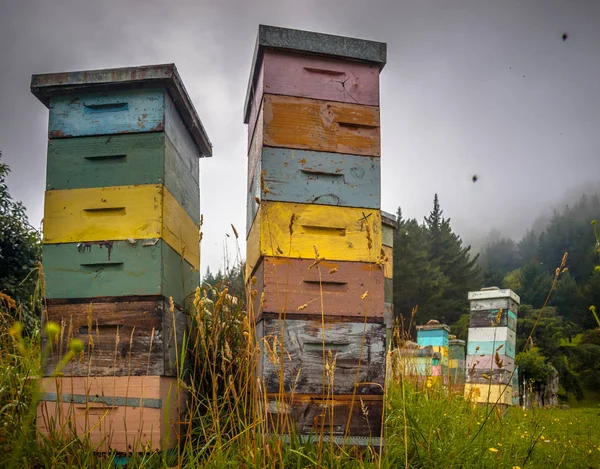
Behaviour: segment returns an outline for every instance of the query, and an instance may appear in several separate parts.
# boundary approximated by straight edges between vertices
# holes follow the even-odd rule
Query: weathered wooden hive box
[[[50,357],[44,365],[43,398],[38,411],[38,428],[47,435],[66,422],[72,420],[79,435],[88,434],[97,450],[126,452],[169,447],[176,442],[175,426],[183,400],[176,386],[182,339],[186,322],[184,309],[199,281],[200,254],[199,249],[200,198],[199,193],[199,158],[213,155],[209,139],[173,64],[152,66],[33,75],[30,90],[49,110],[49,122],[43,246],[42,251],[47,290],[47,307],[41,322],[55,321],[63,327],[59,339],[50,344]],[[71,339],[79,339],[86,345],[80,355],[61,366],[59,377],[51,377],[64,357]],[[102,416],[101,424],[86,416]],[[171,415],[164,413],[169,406]]]
[[[516,332],[518,308],[520,297],[509,289],[486,288],[479,291],[469,292],[468,296],[471,310],[466,359],[466,375],[465,396],[476,402],[484,402],[496,403],[509,406],[513,404],[513,391],[512,387],[515,368],[514,361],[516,353]]]
[[[342,443],[365,444],[381,443],[386,342],[385,303],[391,304],[391,294],[385,288],[391,278],[391,250],[390,221],[381,218],[379,75],[386,61],[386,44],[376,42],[260,25],[244,113],[248,129],[247,276],[255,291],[254,312],[258,339],[262,352],[258,369],[259,381],[266,395],[266,410],[271,430],[286,431],[284,420],[289,422],[293,431],[304,437],[314,434]]]

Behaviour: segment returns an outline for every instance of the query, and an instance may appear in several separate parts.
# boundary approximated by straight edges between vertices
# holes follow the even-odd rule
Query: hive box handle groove
[[[85,156],[84,159],[90,162],[97,162],[116,161],[120,161],[124,162],[126,158],[127,155],[123,154],[118,154],[114,155],[103,155]]]
[[[80,266],[84,268],[101,268],[117,270],[122,270],[125,263],[121,262],[98,262],[96,263],[81,263]]]
[[[345,72],[332,70],[324,69],[309,67],[303,67],[307,72],[321,74],[336,76],[341,76],[345,75]]]
[[[101,112],[114,112],[128,110],[128,102],[122,102],[120,103],[113,103],[91,104],[83,104],[87,112],[94,112],[92,113]]]
[[[313,175],[325,176],[334,177],[343,177],[343,173],[335,172],[329,172],[316,170],[306,169],[301,169],[301,172],[306,174]]]
[[[376,125],[368,124],[365,124],[350,122],[338,121],[338,125],[341,127],[346,127],[351,129],[355,129],[355,130],[363,128],[366,129],[376,129],[380,126]]]
[[[97,324],[96,326],[92,326],[92,331],[97,328],[99,330],[109,331],[114,329],[115,331],[124,327],[124,324]],[[88,334],[89,334],[89,330],[88,326],[81,326],[79,329],[79,334],[83,335]]]
[[[84,213],[89,216],[117,215],[126,215],[126,207],[103,207],[101,208],[89,208],[83,209]]]
[[[345,351],[350,347],[350,343],[343,342],[337,343],[327,342],[326,341],[324,345],[323,342],[306,342],[302,345],[305,351],[320,351],[324,350],[339,351]]]
[[[344,227],[319,226],[316,225],[301,225],[307,232],[313,231],[321,235],[331,234],[335,234],[342,237],[346,236],[346,228]],[[332,233],[326,233],[330,231]]]

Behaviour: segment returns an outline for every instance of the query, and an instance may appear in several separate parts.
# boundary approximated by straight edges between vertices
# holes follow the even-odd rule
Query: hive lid
[[[212,145],[174,64],[156,65],[55,73],[32,75],[30,91],[48,108],[50,97],[73,93],[142,88],[143,87],[164,87],[168,90],[192,137],[202,157],[212,157]]]
[[[251,105],[254,95],[256,81],[260,70],[265,49],[275,49],[330,57],[370,63],[378,65],[380,70],[384,67],[387,57],[387,44],[368,40],[333,35],[264,25],[259,25],[259,28],[250,75],[244,110],[244,123],[248,123]]]
[[[520,297],[516,293],[509,289],[500,289],[496,288],[486,288],[476,291],[468,292],[468,300],[470,301],[494,299],[505,298],[509,298],[513,299],[516,303],[520,304]]]

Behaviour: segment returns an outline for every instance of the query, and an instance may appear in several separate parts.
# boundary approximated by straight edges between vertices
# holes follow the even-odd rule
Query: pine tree
[[[398,209],[398,229],[395,236],[394,245],[394,311],[398,317],[402,316],[407,325],[410,319],[412,309],[417,305],[419,322],[433,318],[431,305],[441,297],[447,285],[447,280],[442,274],[438,266],[430,260],[430,250],[429,237],[425,228],[414,219],[404,220],[400,209]]]
[[[427,315],[451,324],[457,321],[462,313],[468,310],[468,304],[466,299],[468,291],[481,287],[481,273],[477,264],[478,256],[471,257],[470,252],[471,246],[463,246],[461,238],[452,231],[449,219],[444,219],[437,194],[435,194],[433,209],[429,216],[425,218],[425,226],[430,243],[429,260],[433,265],[437,265],[441,273],[446,278],[446,286],[441,296],[430,305],[432,309]]]

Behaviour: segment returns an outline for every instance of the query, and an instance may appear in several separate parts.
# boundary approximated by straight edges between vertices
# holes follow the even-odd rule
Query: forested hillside
[[[468,326],[468,309],[467,292],[488,286],[513,289],[522,298],[519,313],[518,350],[529,350],[519,358],[522,370],[530,376],[534,386],[544,382],[553,367],[559,371],[563,391],[581,399],[586,389],[596,389],[600,384],[600,332],[596,316],[589,306],[600,305],[600,257],[595,220],[600,219],[600,197],[595,193],[581,196],[576,204],[555,211],[545,227],[533,226],[520,240],[513,240],[493,231],[479,254],[473,255],[451,228],[450,219],[445,218],[436,194],[432,212],[421,222],[403,218],[398,208],[399,223],[394,246],[394,305],[396,315],[407,323],[413,308],[418,306],[414,322],[421,324],[432,318],[451,324],[457,337],[465,339]]]

